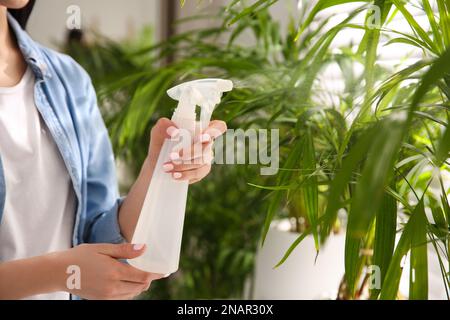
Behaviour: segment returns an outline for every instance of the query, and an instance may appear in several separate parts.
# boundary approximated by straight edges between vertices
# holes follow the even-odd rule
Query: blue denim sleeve
[[[108,133],[99,109],[97,103],[97,98],[91,81],[89,81],[88,96],[90,117],[89,118],[90,131],[89,144],[89,153],[87,169],[87,187],[86,194],[87,198],[86,209],[87,234],[85,236],[88,243],[121,243],[125,241],[120,231],[118,219],[118,214],[120,206],[123,200],[119,198],[114,156]]]

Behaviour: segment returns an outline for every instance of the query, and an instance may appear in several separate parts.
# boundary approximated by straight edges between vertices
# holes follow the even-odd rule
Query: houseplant
[[[365,265],[377,265],[381,272],[380,287],[371,290],[371,298],[392,299],[396,297],[401,274],[401,259],[410,252],[411,258],[411,274],[409,294],[410,299],[426,299],[428,295],[427,248],[426,244],[429,240],[436,249],[444,285],[448,289],[448,274],[443,261],[448,260],[448,192],[441,177],[446,170],[450,139],[448,126],[449,44],[448,3],[437,0],[437,11],[433,11],[428,1],[421,1],[421,7],[428,18],[431,31],[425,31],[416,21],[402,1],[359,1],[376,5],[380,10],[381,26],[372,30],[364,26],[348,24],[348,28],[362,28],[366,30],[357,52],[361,54],[365,62],[365,84],[366,96],[358,111],[358,115],[349,128],[338,148],[333,178],[326,195],[327,207],[321,214],[310,210],[316,217],[317,224],[312,226],[311,231],[321,242],[325,241],[336,218],[338,209],[343,208],[349,213],[345,256],[346,274],[341,293],[341,298],[353,298],[361,294],[360,281],[364,284],[368,276],[362,276]],[[390,43],[400,42],[419,47],[424,51],[423,58],[412,65],[401,66],[400,70],[377,86],[374,69],[381,34],[395,34]],[[299,26],[299,37],[320,11],[328,7],[356,1],[318,1],[306,21]],[[387,28],[391,13],[403,15],[411,27],[412,34]],[[279,185],[288,186],[306,177],[300,174],[293,174],[285,179],[280,179]],[[258,1],[250,9],[245,9],[236,16],[241,17],[267,5],[270,1]],[[404,216],[399,243],[395,245],[397,216]],[[291,253],[293,248],[305,238],[305,231],[288,251],[285,258]],[[433,213],[433,221],[426,220],[425,207]],[[275,210],[270,210],[266,225],[267,229]],[[373,249],[373,255],[360,254]],[[275,196],[274,203],[279,203],[280,199]],[[429,188],[434,184],[434,192]],[[411,201],[411,193],[416,198]]]

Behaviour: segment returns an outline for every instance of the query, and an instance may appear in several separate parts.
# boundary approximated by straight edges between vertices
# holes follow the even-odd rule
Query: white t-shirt
[[[6,200],[2,219],[0,223],[0,262],[26,258],[71,248],[76,206],[75,196],[68,171],[53,139],[35,105],[34,94],[35,77],[29,67],[21,81],[13,87],[0,87],[0,155],[2,159],[6,186]],[[69,299],[69,294],[64,292],[34,296],[26,299]]]

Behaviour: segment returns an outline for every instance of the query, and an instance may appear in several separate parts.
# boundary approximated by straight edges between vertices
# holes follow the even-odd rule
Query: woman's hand
[[[166,139],[175,138],[181,133],[172,121],[166,118],[161,118],[152,129],[148,151],[148,155],[141,169],[139,176],[121,206],[119,212],[119,221],[121,232],[127,241],[131,242],[147,192],[162,147]],[[225,132],[227,127],[224,121],[212,121],[207,129],[199,136],[193,139],[194,143],[189,147],[184,150],[172,150],[171,159],[163,165],[163,170],[172,175],[173,179],[180,180],[188,180],[191,184],[201,180],[208,175],[211,169],[212,151],[213,141]]]
[[[213,142],[227,130],[226,122],[215,120],[210,123],[209,127],[198,136],[193,138],[193,143],[189,146],[183,149],[178,149],[172,150],[169,161],[165,163],[163,168],[165,172],[170,173],[175,180],[188,180],[191,184],[200,181],[208,175],[211,169],[211,163],[213,159]],[[180,131],[173,122],[165,118],[161,118],[157,123],[152,130],[151,135],[151,139],[149,149],[149,162],[155,166],[161,149],[165,139],[176,139],[180,135]]]
[[[74,289],[68,288],[66,284],[68,276],[64,271],[65,276],[62,286],[61,291],[66,291],[86,299],[101,299],[116,300],[131,299],[148,290],[152,281],[158,279],[162,278],[162,275],[154,274],[142,271],[122,262],[117,259],[130,259],[135,258],[143,254],[146,249],[144,245],[120,244],[83,244],[67,251],[56,253],[58,262],[61,268],[60,272],[66,270],[70,266],[76,266],[80,273],[80,289]]]

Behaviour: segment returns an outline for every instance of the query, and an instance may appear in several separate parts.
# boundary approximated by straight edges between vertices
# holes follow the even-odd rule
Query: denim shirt
[[[97,104],[96,94],[89,76],[74,60],[69,57],[46,48],[33,41],[12,16],[8,15],[9,24],[16,37],[18,44],[26,62],[32,70],[36,78],[35,87],[35,104],[42,118],[48,127],[62,157],[69,173],[76,196],[77,205],[72,243],[74,247],[81,243],[119,243],[124,242],[118,223],[118,210],[121,202],[119,198],[115,170],[114,158],[108,134]],[[0,223],[3,214],[7,190],[0,154]]]

